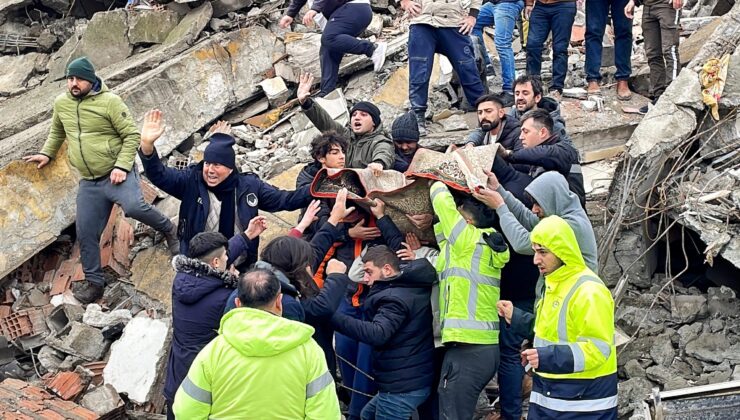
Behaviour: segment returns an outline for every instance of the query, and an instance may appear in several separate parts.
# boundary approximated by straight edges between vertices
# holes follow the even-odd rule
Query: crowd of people
[[[108,89],[86,57],[75,59],[67,67],[67,91],[55,99],[50,134],[40,153],[24,158],[41,168],[54,158],[65,139],[70,163],[81,175],[77,198],[77,235],[86,282],[73,293],[83,305],[100,300],[107,280],[100,266],[99,241],[113,204],[120,204],[125,214],[162,232],[177,272],[172,288],[173,336],[164,389],[169,418],[341,418],[339,399],[345,401],[347,419],[471,418],[488,384],[497,377],[501,419],[521,419],[523,389],[531,382],[528,418],[617,418],[616,354],[614,344],[614,304],[609,291],[599,277],[596,238],[585,208],[585,191],[578,153],[569,136],[559,106],[567,64],[567,46],[576,9],[575,2],[556,0],[496,0],[486,3],[401,0],[401,7],[412,17],[409,40],[409,110],[384,130],[379,107],[365,100],[352,105],[348,127],[335,122],[312,96],[313,76],[302,73],[296,95],[302,111],[322,133],[311,142],[312,161],[299,173],[294,191],[281,190],[237,168],[229,124],[214,125],[202,161],[179,170],[161,162],[154,143],[165,131],[164,116],[156,109],[148,111],[139,130],[123,100]],[[451,149],[498,144],[485,184],[463,192],[440,181],[428,181],[432,211],[404,215],[418,230],[433,230],[435,242],[422,244],[414,234],[401,232],[379,198],[366,207],[350,206],[345,188],[332,199],[313,200],[310,183],[322,169],[365,168],[377,176],[386,170],[407,171],[425,134],[428,85],[435,52],[450,58],[468,105],[477,112],[479,127]],[[622,100],[630,97],[631,18],[635,7],[644,4],[643,25],[654,96],[659,96],[678,71],[676,50],[681,1],[587,0],[586,63],[589,93],[599,93],[601,40],[610,13],[616,37],[617,95]],[[373,15],[368,0],[312,2],[303,22],[322,25],[320,97],[336,88],[339,62],[344,54],[366,54],[381,68],[387,45],[357,39]],[[503,78],[503,92],[492,95],[475,61],[474,49],[487,25],[494,25]],[[135,160],[137,153],[149,181],[181,202],[176,224],[143,200]],[[268,227],[260,212],[302,210],[296,227],[260,247],[259,237]],[[527,74],[515,77],[512,43],[514,29],[523,17],[526,23]],[[546,92],[539,76],[543,46],[552,34],[553,80]],[[279,25],[290,26],[304,2],[294,0]]]

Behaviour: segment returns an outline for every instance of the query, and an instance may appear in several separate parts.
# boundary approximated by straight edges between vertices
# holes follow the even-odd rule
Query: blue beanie
[[[236,169],[235,157],[235,153],[232,146],[236,143],[232,136],[222,133],[215,133],[210,138],[210,143],[206,148],[204,152],[204,161],[208,163],[217,163],[232,169]]]
[[[416,115],[413,110],[402,115],[395,120],[392,125],[392,137],[393,141],[403,141],[407,142],[411,141],[418,142],[420,137]]]

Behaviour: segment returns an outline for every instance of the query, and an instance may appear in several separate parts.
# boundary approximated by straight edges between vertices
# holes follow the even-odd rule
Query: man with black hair
[[[468,197],[458,207],[451,192],[444,183],[438,181],[431,186],[430,193],[433,207],[439,221],[433,227],[441,252],[437,259],[436,268],[440,278],[440,315],[442,342],[446,348],[438,387],[440,415],[445,419],[468,419],[472,417],[478,396],[497,371],[499,356],[499,319],[496,308],[500,293],[501,270],[509,259],[509,251],[502,237],[492,226],[495,216]]]
[[[320,105],[310,98],[310,92],[314,77],[310,74],[300,74],[300,80],[297,92],[297,98],[305,114],[319,131],[333,131],[346,138],[350,139],[346,152],[346,161],[345,166],[351,168],[368,168],[378,171],[391,168],[394,161],[394,149],[391,141],[384,132],[381,124],[380,111],[375,105],[370,102],[362,101],[355,104],[350,110],[350,127],[348,128],[334,121],[331,117]]]
[[[280,282],[272,271],[261,269],[252,269],[240,277],[238,284],[237,308],[225,314],[221,322],[218,335],[197,356],[176,395],[173,409],[177,418],[190,419],[223,418],[276,418],[338,420],[341,414],[332,376],[328,370],[322,350],[312,338],[314,330],[310,325],[282,318]],[[281,395],[277,405],[275,395]]]
[[[466,147],[478,146],[499,143],[503,147],[513,150],[518,150],[522,148],[520,140],[520,124],[518,119],[506,114],[504,103],[499,95],[490,94],[479,97],[476,102],[476,106],[479,125],[480,128],[470,133],[466,139]]]
[[[430,299],[432,287],[437,279],[435,268],[424,258],[415,260],[401,268],[401,263],[395,252],[385,245],[377,245],[367,249],[362,259],[364,272],[363,282],[370,285],[370,291],[362,307],[363,317],[358,319],[337,312],[332,321],[337,331],[373,347],[372,373],[380,391],[362,410],[361,419],[377,418],[406,420],[431,394],[434,377],[434,343],[432,322],[433,318]]]
[[[254,173],[239,173],[236,167],[233,137],[229,133],[215,132],[210,138],[210,142],[204,152],[204,161],[189,166],[184,169],[168,168],[160,160],[153,143],[165,132],[161,111],[154,109],[146,113],[141,133],[139,155],[147,176],[154,185],[180,200],[178,231],[181,253],[188,254],[189,241],[198,233],[206,231],[218,231],[231,240],[245,243],[239,249],[257,250],[259,246],[259,237],[249,241],[244,232],[245,228],[260,210],[270,212],[301,209],[309,205],[311,201],[308,186],[292,191],[280,190],[264,182]],[[231,252],[228,261],[240,267],[248,266],[256,261],[256,252],[240,255]]]
[[[314,161],[306,165],[299,174],[296,180],[296,189],[311,184],[316,174],[323,168],[337,169],[341,169],[345,167],[345,158],[349,143],[347,138],[334,131],[327,131],[313,138],[311,145],[311,155]]]
[[[229,270],[228,260],[229,240],[219,232],[202,232],[194,236],[189,245],[189,256],[179,255],[174,258],[172,264],[177,273],[172,285],[172,305],[173,333],[170,353],[166,370],[166,378],[163,393],[168,405],[168,419],[175,419],[171,409],[176,392],[197,354],[215,337],[229,295],[236,287],[238,278],[233,270]],[[246,235],[252,240],[264,231],[263,215],[250,220]],[[231,252],[242,253],[240,249]]]

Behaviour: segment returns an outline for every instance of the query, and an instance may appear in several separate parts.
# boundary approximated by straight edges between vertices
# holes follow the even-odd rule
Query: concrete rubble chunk
[[[138,404],[146,404],[153,396],[152,394],[163,369],[169,347],[169,324],[164,320],[139,316],[131,320],[124,329],[122,337],[111,346],[110,358],[103,372],[104,382],[111,385],[120,393],[127,393],[130,400]]]
[[[725,360],[725,351],[730,348],[730,343],[725,335],[721,334],[703,333],[694,340],[687,344],[685,350],[686,354],[706,362],[720,363]]]
[[[211,3],[205,2],[200,6],[189,11],[174,29],[170,31],[167,37],[164,41],[164,45],[173,45],[177,43],[184,43],[188,45],[194,45],[198,36],[211,18],[213,11]]]
[[[253,0],[210,0],[213,8],[213,16],[219,18],[228,14],[228,13],[247,8],[253,4]]]
[[[735,107],[740,106],[740,49],[736,49],[734,53],[731,55],[727,70],[726,81],[722,95],[719,102],[721,107],[728,109]]]
[[[674,319],[682,323],[688,323],[692,322],[696,319],[705,317],[707,313],[707,298],[701,295],[696,296],[686,295],[677,295],[671,297],[671,314]]]
[[[670,366],[675,356],[675,352],[670,337],[664,333],[655,338],[654,346],[650,350],[650,354],[653,360],[659,365],[666,367]]]
[[[69,12],[70,8],[70,0],[41,0],[42,5],[51,9],[60,14],[65,14]]]
[[[290,94],[290,93],[284,80],[280,76],[272,78],[266,79],[259,83],[263,90],[271,106],[276,107],[285,104]]]
[[[88,304],[82,318],[83,323],[98,328],[102,328],[122,323],[125,324],[129,322],[132,318],[131,312],[126,309],[119,309],[108,312],[103,312],[99,304]]]
[[[439,120],[439,122],[443,127],[444,131],[448,132],[457,131],[468,130],[470,129],[465,118],[461,115],[455,114],[443,119]]]
[[[169,10],[158,11],[150,10],[129,13],[128,22],[129,26],[128,33],[129,43],[133,45],[157,43],[155,44],[163,43],[167,38],[170,32],[178,25],[179,17],[176,12]]]
[[[47,343],[58,350],[71,355],[76,356],[88,361],[100,360],[107,349],[104,337],[99,329],[84,324],[79,322],[72,322],[68,333],[60,338],[47,337]]]
[[[101,416],[107,415],[116,410],[120,410],[124,409],[124,404],[115,388],[109,384],[104,384],[85,393],[80,401],[80,405],[92,411]]]
[[[35,53],[30,53],[22,55],[4,55],[0,56],[0,68],[5,69],[0,76],[0,96],[10,96],[16,94],[25,90],[27,82],[36,71],[36,68],[48,58],[45,54]]]
[[[85,311],[80,305],[62,304],[51,311],[49,315],[46,319],[46,321],[52,333],[56,336],[60,336],[68,333],[71,328],[73,322],[77,322],[81,321]]]
[[[135,285],[136,289],[161,302],[166,306],[169,313],[171,306],[171,295],[172,281],[174,280],[175,272],[170,262],[172,257],[167,250],[157,247],[149,248],[137,254],[132,263],[130,281]]]
[[[29,0],[0,0],[0,16],[12,11],[21,8],[33,2]]]

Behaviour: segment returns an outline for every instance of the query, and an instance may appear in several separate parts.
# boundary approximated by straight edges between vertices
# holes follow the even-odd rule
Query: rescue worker
[[[439,221],[433,227],[441,251],[435,267],[440,277],[440,305],[441,341],[446,346],[438,388],[440,417],[444,419],[470,419],[473,415],[478,396],[497,371],[499,356],[499,320],[496,308],[500,293],[501,270],[509,259],[509,251],[501,235],[492,228],[496,216],[481,203],[467,195],[458,208],[452,194],[443,182],[435,182],[429,190],[434,211]]]
[[[175,396],[174,411],[176,418],[191,419],[225,418],[240,419],[261,419],[274,418],[336,420],[342,418],[333,380],[320,347],[311,337],[315,329],[306,324],[282,318],[281,288],[280,282],[271,270],[253,269],[243,275],[238,284],[237,308],[224,315],[219,330],[219,335],[199,353]]]
[[[586,265],[573,230],[567,222],[558,216],[549,216],[540,221],[531,233],[532,248],[535,252],[534,262],[545,279],[546,286],[544,296],[536,305],[533,348],[522,351],[522,364],[531,366],[534,371],[533,387],[530,399],[528,419],[617,419],[617,358],[614,340],[614,302],[610,292],[599,277]],[[509,302],[501,301],[498,305],[499,314],[514,328],[530,328],[517,319]]]

